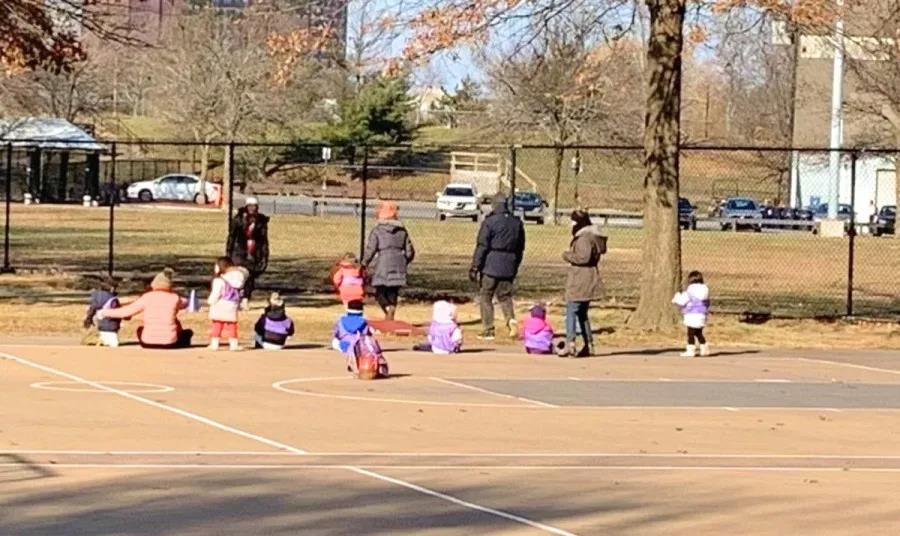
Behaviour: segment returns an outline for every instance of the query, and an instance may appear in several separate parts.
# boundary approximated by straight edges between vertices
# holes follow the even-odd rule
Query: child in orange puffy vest
[[[352,301],[363,301],[365,297],[364,278],[364,272],[356,256],[351,253],[347,253],[339,262],[333,275],[332,281],[337,292],[345,307]]]

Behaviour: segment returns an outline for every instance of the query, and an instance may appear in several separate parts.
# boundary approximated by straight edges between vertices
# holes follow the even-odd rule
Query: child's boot
[[[704,343],[700,345],[700,356],[703,357],[707,357],[710,355],[710,351],[709,344]]]
[[[219,338],[215,337],[210,339],[210,343],[208,347],[209,350],[215,351],[219,350],[220,345],[220,341]]]
[[[242,349],[239,344],[239,340],[235,338],[231,338],[233,339],[229,339],[229,350],[234,352],[235,351],[241,351]]]
[[[696,346],[691,344],[690,344],[686,346],[686,349],[684,353],[680,354],[681,357],[696,357]]]

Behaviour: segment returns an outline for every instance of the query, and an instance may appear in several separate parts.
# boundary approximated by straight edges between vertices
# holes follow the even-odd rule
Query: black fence
[[[643,149],[638,147],[466,146],[337,146],[290,144],[211,144],[160,142],[103,142],[93,150],[67,150],[64,141],[47,146],[18,139],[6,145],[1,165],[6,203],[4,270],[57,270],[78,275],[101,271],[140,276],[170,265],[183,274],[207,274],[210,259],[222,253],[231,215],[252,195],[271,218],[270,233],[272,260],[262,285],[286,292],[324,292],[330,267],[344,252],[361,252],[380,199],[396,203],[420,254],[412,267],[409,298],[430,299],[437,295],[463,298],[473,293],[465,278],[479,225],[495,194],[515,192],[514,210],[527,221],[528,248],[519,282],[519,296],[546,301],[560,300],[567,267],[560,258],[569,241],[567,214],[575,208],[587,208],[609,236],[610,251],[602,265],[607,306],[634,307],[642,265]],[[712,289],[717,310],[729,312],[759,311],[787,317],[839,316],[894,317],[900,315],[900,240],[892,240],[897,196],[896,151],[691,147],[680,151],[680,180],[683,268],[702,270]],[[831,217],[827,206],[835,196],[839,201]]]

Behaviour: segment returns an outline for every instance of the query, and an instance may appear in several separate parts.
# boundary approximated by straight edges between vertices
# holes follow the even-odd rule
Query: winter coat
[[[241,300],[241,291],[247,279],[247,275],[244,268],[232,268],[213,280],[209,297],[207,302],[210,307],[209,314],[209,320],[223,322],[237,322],[238,312]]]
[[[256,221],[251,234],[251,238],[255,243],[255,252],[251,255],[248,245],[248,239],[246,235],[246,228],[248,216],[245,208],[241,208],[231,222],[227,244],[227,254],[235,264],[245,267],[253,273],[258,275],[266,271],[269,262],[268,217],[260,213],[256,214]]]
[[[688,286],[684,292],[677,293],[673,298],[672,302],[676,305],[680,306],[683,316],[683,322],[686,327],[697,328],[697,329],[705,327],[707,321],[710,302],[710,292],[707,285],[700,283],[696,283]]]
[[[188,304],[186,299],[171,291],[165,290],[151,290],[133,302],[116,309],[104,310],[102,316],[109,319],[123,319],[143,314],[143,325],[142,342],[152,345],[167,346],[176,344],[181,327],[177,317],[179,311],[186,308]]]
[[[463,338],[462,332],[456,320],[456,307],[450,303],[445,301],[439,301],[434,304],[433,316],[433,320],[429,328],[428,339],[430,345],[433,353],[444,355],[458,353],[461,349]]]
[[[348,312],[341,316],[335,324],[333,331],[333,346],[344,354],[348,354],[352,351],[354,343],[359,336],[369,333],[369,327],[367,322],[362,313]]]
[[[382,286],[389,287],[402,287],[407,285],[407,267],[415,259],[415,250],[407,231],[400,221],[394,220],[380,221],[370,234],[362,260],[362,264],[372,276],[372,285],[376,287]]]
[[[342,262],[338,267],[333,276],[332,281],[341,299],[345,306],[352,301],[365,299],[365,289],[364,274],[361,268],[350,263]]]
[[[514,279],[517,275],[523,258],[525,247],[525,234],[524,225],[521,220],[510,213],[505,206],[496,206],[492,213],[483,221],[478,234],[477,243],[473,258],[472,268],[484,275],[499,279]]]
[[[586,302],[599,298],[602,290],[602,283],[598,266],[602,256],[607,250],[607,238],[596,225],[583,228],[576,233],[571,242],[569,251],[563,253],[563,259],[570,264],[565,291],[565,298],[567,302]]]
[[[525,348],[536,352],[547,353],[552,351],[554,333],[553,329],[545,319],[531,316],[523,321],[522,336]]]
[[[95,319],[95,315],[101,310],[108,310],[117,308],[120,304],[117,295],[113,292],[98,289],[92,292],[83,327],[88,328],[95,324],[100,332],[110,332],[114,333],[120,330],[121,320],[108,318],[101,319]]]
[[[255,325],[255,332],[262,340],[262,342],[278,346],[284,346],[288,338],[293,336],[295,332],[294,322],[286,315],[284,307],[277,307],[269,305],[265,310],[258,320]]]

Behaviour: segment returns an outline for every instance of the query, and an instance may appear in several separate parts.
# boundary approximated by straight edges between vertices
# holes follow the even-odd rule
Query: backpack
[[[223,278],[221,279],[224,284],[221,296],[221,300],[229,302],[238,303],[241,301],[241,292],[237,289],[231,285]]]
[[[357,338],[353,346],[351,353],[348,357],[348,363],[353,371],[355,372],[358,379],[370,380],[374,379],[385,378],[389,376],[389,367],[382,350],[376,339],[370,334],[360,334]]]

